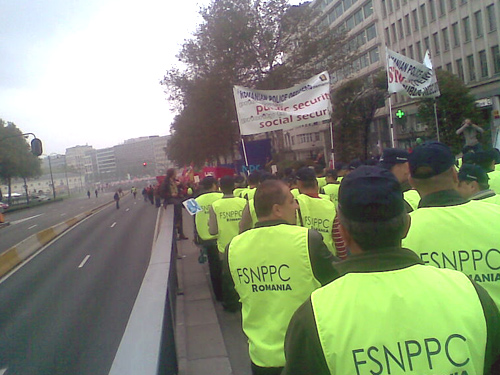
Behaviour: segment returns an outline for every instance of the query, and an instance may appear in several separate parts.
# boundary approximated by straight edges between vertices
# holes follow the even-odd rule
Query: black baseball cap
[[[416,147],[409,155],[409,161],[410,173],[413,178],[422,179],[426,179],[440,174],[446,171],[455,164],[455,157],[448,146],[440,142],[432,141],[423,143],[421,146]]]
[[[316,181],[316,175],[313,169],[308,167],[301,167],[296,173],[296,179],[302,181]]]
[[[489,179],[488,175],[484,169],[478,165],[468,164],[463,164],[458,173],[459,181],[476,181],[481,184],[487,184]]]
[[[339,209],[346,218],[358,222],[370,222],[387,221],[405,212],[406,212],[401,189],[400,184],[392,172],[386,169],[375,166],[361,166],[347,175],[342,181],[339,189],[338,202]]]
[[[378,166],[388,169],[397,164],[400,164],[408,162],[409,156],[409,152],[403,149],[393,148],[385,148],[383,153],[379,160]]]

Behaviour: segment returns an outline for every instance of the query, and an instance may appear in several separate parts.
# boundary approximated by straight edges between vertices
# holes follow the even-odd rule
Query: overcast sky
[[[167,69],[177,62],[175,56],[184,40],[190,36],[200,21],[198,11],[200,6],[209,4],[211,0],[135,0],[0,0],[0,119],[13,122],[24,132],[32,132],[43,141],[45,154],[65,152],[66,148],[86,144],[99,148],[109,147],[135,137],[168,134],[173,117],[162,87],[159,83]],[[295,5],[301,1],[289,1]]]

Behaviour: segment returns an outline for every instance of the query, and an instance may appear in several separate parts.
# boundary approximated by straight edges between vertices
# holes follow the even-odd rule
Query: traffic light
[[[147,162],[143,162],[143,167],[147,167]]]
[[[34,138],[31,142],[31,148],[32,152],[35,156],[39,156],[43,153],[43,149],[41,140],[37,138]]]

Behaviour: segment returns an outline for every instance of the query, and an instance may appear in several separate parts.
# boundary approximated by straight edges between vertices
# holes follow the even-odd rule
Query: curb
[[[4,252],[0,254],[0,277],[2,277],[48,243],[74,225],[108,205],[115,202],[111,201],[76,216],[32,235]]]

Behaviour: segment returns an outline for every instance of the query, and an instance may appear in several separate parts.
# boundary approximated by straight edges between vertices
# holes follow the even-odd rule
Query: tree
[[[12,123],[6,123],[0,119],[0,178],[8,184],[8,195],[10,204],[11,188],[11,181],[13,177],[21,177],[25,179],[31,177],[37,176],[41,173],[40,162],[38,158],[31,153],[30,147],[25,140],[21,131]]]
[[[170,157],[183,164],[188,160],[202,161],[231,153],[239,137],[232,87],[238,85],[261,89],[278,89],[288,87],[324,70],[334,71],[344,65],[350,56],[346,51],[346,34],[324,29],[314,23],[314,14],[310,6],[290,6],[286,0],[215,0],[200,12],[203,19],[192,39],[186,41],[178,55],[179,60],[186,66],[186,70],[170,69],[161,82],[165,87],[173,107],[180,112],[172,125],[172,133]],[[181,146],[186,144],[185,136],[190,138],[189,147]]]
[[[387,90],[387,82],[384,70],[370,77],[360,77],[345,82],[333,93],[333,115],[334,129],[335,149],[336,157],[343,161],[347,161],[359,158],[366,160],[369,158],[369,142],[370,126],[373,121],[377,109],[384,106],[384,101]]]
[[[456,130],[460,127],[464,120],[468,118],[478,125],[482,123],[480,112],[475,105],[475,100],[470,91],[459,77],[445,70],[436,70],[439,87],[441,94],[436,100],[437,108],[437,113],[440,135],[440,140],[451,147],[454,153],[458,154],[462,148],[463,142],[460,136],[456,134]],[[418,117],[421,122],[428,125],[429,129],[433,129],[434,138],[437,138],[436,134],[434,106],[434,99],[423,99],[419,106],[418,111]],[[483,140],[490,138],[483,136]]]

